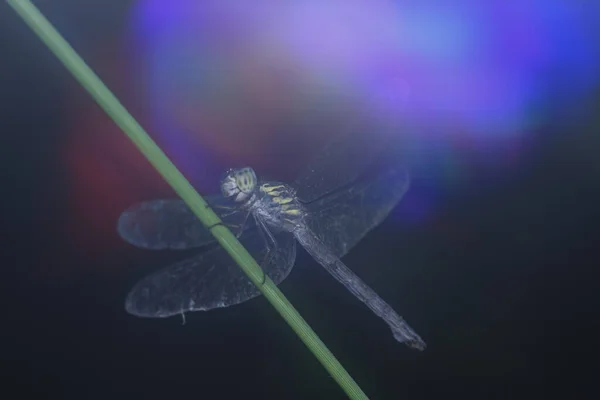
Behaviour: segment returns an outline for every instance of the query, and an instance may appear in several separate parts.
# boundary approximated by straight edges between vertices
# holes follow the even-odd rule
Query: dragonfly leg
[[[245,228],[249,213],[247,213],[246,216],[241,224],[228,224],[226,225],[221,222],[214,224],[207,228],[209,229],[209,230],[219,225],[225,226],[231,230],[233,232],[237,239],[239,239],[243,233]]]
[[[245,222],[242,224],[228,224],[227,227],[233,232],[237,239],[239,239],[243,233],[244,231]],[[220,225],[219,224],[216,224],[216,225]],[[224,224],[220,224],[221,225],[223,225]]]
[[[232,215],[238,212],[239,210],[237,207],[233,206],[218,205],[214,205],[213,204],[212,209],[217,210],[219,210],[218,215],[219,213],[220,218],[224,218]],[[207,208],[211,208],[211,207],[208,203],[206,207]]]
[[[277,243],[270,231],[266,226],[263,221],[259,218],[255,217],[255,220],[259,228],[258,230],[262,238],[265,243],[266,253],[263,259],[261,267],[263,270],[263,279],[261,283],[264,285],[266,281],[266,274],[264,270],[271,260],[271,259],[275,253],[274,251],[277,247]]]
[[[218,222],[214,224],[207,227],[207,228],[209,231],[213,229],[214,227],[218,226],[222,225],[220,226],[225,226],[222,222]]]
[[[245,228],[250,212],[247,212],[245,217],[241,225],[238,226],[239,229],[236,235],[236,238],[240,239],[239,238],[242,234]]]
[[[235,224],[229,224],[225,225],[222,221],[214,224],[206,228],[210,230],[215,227],[221,225],[230,228],[233,232],[234,228],[238,231],[234,234],[238,240],[241,236],[245,228],[246,222],[248,218],[249,212],[247,212],[241,225]],[[215,205],[212,207],[216,210],[228,210],[228,212],[218,212],[220,219],[226,218],[230,216],[239,212],[239,208],[231,206]],[[211,206],[207,205],[207,209]]]

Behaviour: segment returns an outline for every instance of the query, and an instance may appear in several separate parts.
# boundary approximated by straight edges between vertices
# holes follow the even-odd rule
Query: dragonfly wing
[[[380,224],[400,201],[408,189],[410,180],[408,173],[403,167],[394,167],[389,169],[372,180],[359,182],[345,189],[328,195],[314,202],[307,205],[308,210],[307,225],[333,252],[336,256],[341,257],[348,253],[368,232]]]
[[[174,264],[144,278],[137,283],[127,296],[125,308],[131,314],[142,317],[161,318],[192,311],[203,311],[235,305],[259,296],[260,292],[226,251],[220,247]],[[291,234],[283,232],[276,235],[277,245],[267,263],[261,262],[265,260],[266,252],[264,240],[256,231],[243,236],[241,242],[254,258],[260,263],[262,268],[275,284],[281,283],[289,274],[294,264],[296,253],[295,239]]]
[[[336,190],[356,180],[368,168],[375,163],[396,138],[400,125],[396,118],[376,118],[366,109],[362,113],[360,112],[346,122],[348,126],[332,137],[326,144],[308,163],[299,174],[293,185],[297,190],[297,195],[303,202],[310,202]]]
[[[162,250],[166,249],[177,250],[189,249],[202,246],[214,241],[214,238],[183,200],[177,199],[159,199],[139,203],[132,206],[123,212],[119,218],[117,228],[120,237],[127,242],[137,247],[152,250]],[[238,226],[242,225],[246,216],[245,212],[231,209],[231,203],[219,195],[205,197],[207,202],[221,218],[224,224],[234,229]],[[248,218],[244,228],[248,229],[254,226],[253,218]]]

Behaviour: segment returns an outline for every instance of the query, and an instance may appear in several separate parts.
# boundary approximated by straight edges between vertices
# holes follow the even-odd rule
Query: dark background
[[[420,399],[453,396],[465,398],[538,398],[550,396],[593,399],[599,329],[596,306],[600,231],[600,165],[593,162],[599,152],[599,118],[593,116],[599,105],[598,96],[579,106],[585,118],[549,122],[538,131],[526,165],[511,179],[493,180],[483,168],[458,190],[447,194],[434,222],[406,227],[386,222],[367,238],[344,260],[388,301],[394,304],[430,345],[423,354],[396,344],[386,328],[302,252],[297,269],[280,287],[367,394],[374,399]],[[263,298],[213,313],[189,315],[183,328],[179,318],[158,321],[133,318],[123,311],[123,298],[139,274],[130,267],[149,260],[148,255],[125,247],[112,247],[91,262],[85,251],[65,241],[62,223],[71,212],[64,204],[68,194],[61,160],[65,114],[72,111],[64,103],[73,78],[5,3],[0,5],[3,48],[1,60],[2,242],[2,260],[1,389],[4,397],[115,398],[345,398],[340,388]],[[89,7],[48,16],[79,49],[87,48],[86,60],[99,50],[99,26],[104,34],[119,35],[123,5],[102,6],[93,1]],[[39,268],[64,270],[85,263],[84,271],[64,280],[37,274]],[[173,259],[172,255],[161,254],[150,257],[155,266]],[[111,264],[112,274],[100,273],[105,264]],[[88,235],[84,225],[74,234]],[[413,186],[428,184],[417,179]]]

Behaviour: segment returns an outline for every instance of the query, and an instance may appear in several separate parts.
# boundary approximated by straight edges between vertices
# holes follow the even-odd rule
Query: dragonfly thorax
[[[295,190],[288,185],[278,182],[266,182],[259,186],[257,199],[251,207],[251,211],[259,215],[261,219],[271,226],[280,229],[292,231],[304,225],[304,219],[306,212],[302,204],[296,196]]]

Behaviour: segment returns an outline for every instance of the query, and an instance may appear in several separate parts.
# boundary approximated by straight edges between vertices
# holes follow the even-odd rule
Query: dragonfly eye
[[[253,169],[249,167],[247,167],[234,171],[235,180],[237,185],[241,192],[248,194],[252,192],[256,188],[257,182],[257,178],[255,173]]]
[[[228,171],[221,184],[221,190],[224,197],[234,197],[235,202],[243,202],[250,196],[257,186],[257,180],[255,172],[252,168],[246,167],[247,168],[236,169],[232,169]]]

